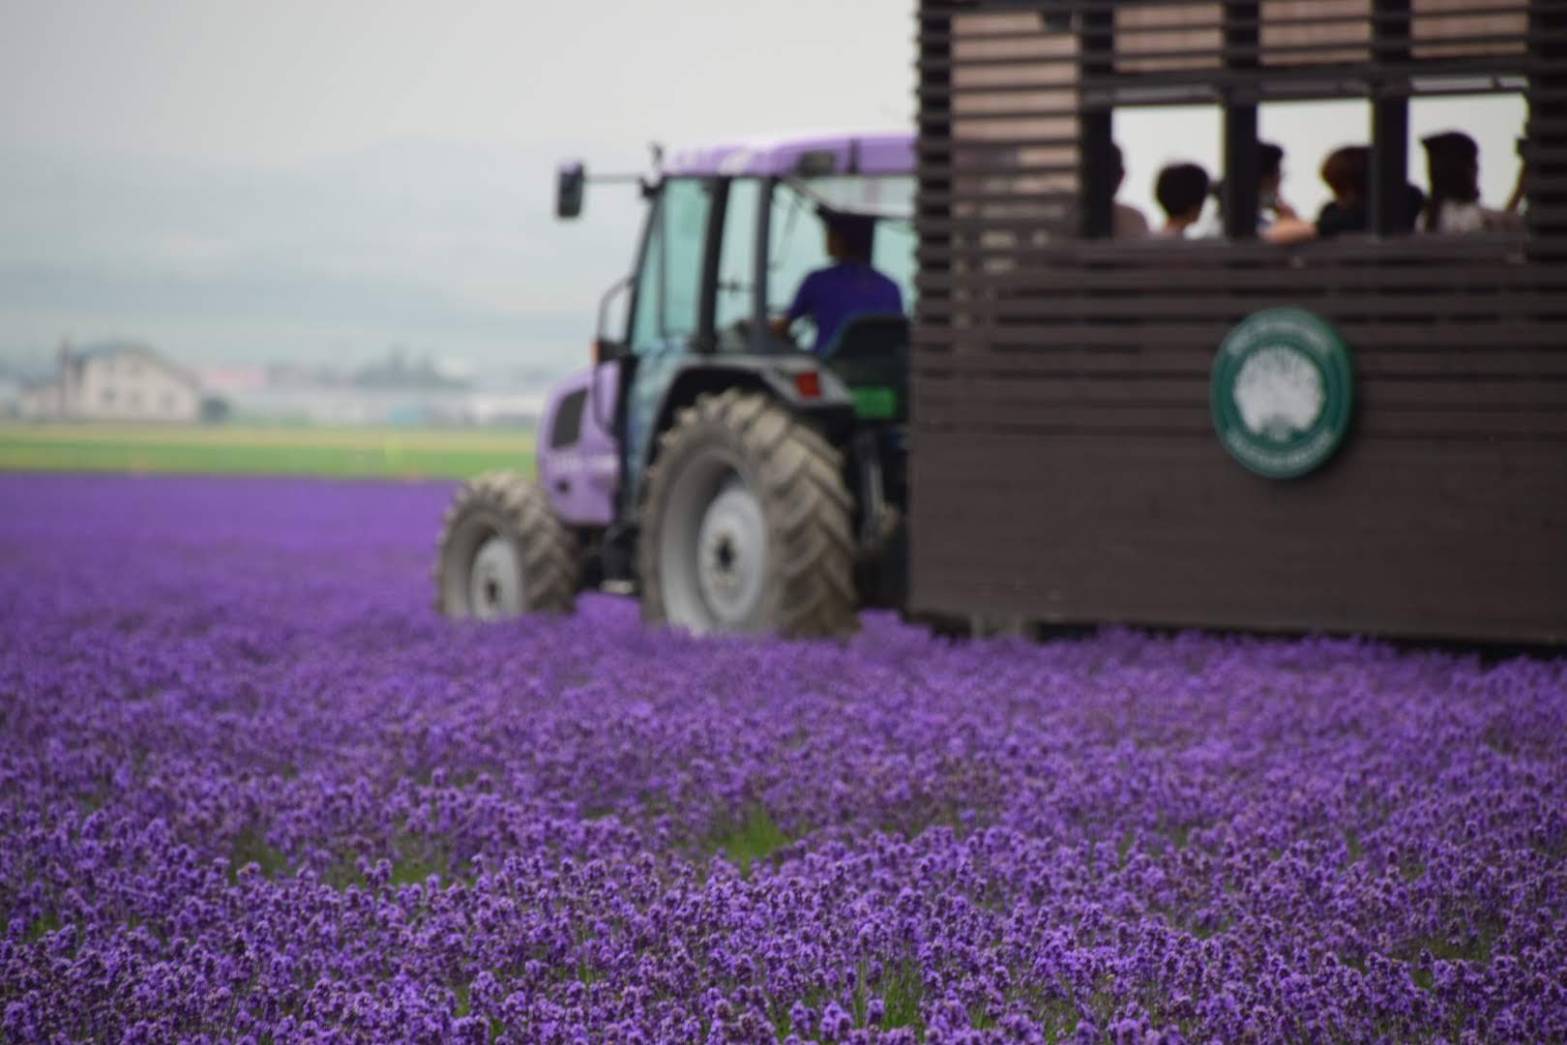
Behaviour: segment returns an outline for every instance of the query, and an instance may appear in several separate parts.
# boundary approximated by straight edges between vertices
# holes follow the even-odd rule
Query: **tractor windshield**
[[[670,178],[661,189],[649,219],[642,259],[636,282],[630,340],[632,350],[639,354],[686,349],[700,326],[702,259],[708,220],[713,204],[713,188],[709,179]]]
[[[913,311],[916,240],[913,225],[914,179],[907,175],[890,176],[839,176],[788,180],[778,183],[773,193],[769,225],[767,307],[770,316],[787,311],[802,280],[813,271],[833,264],[826,247],[826,228],[818,212],[819,207],[875,218],[870,258],[872,266],[898,284],[906,311]]]

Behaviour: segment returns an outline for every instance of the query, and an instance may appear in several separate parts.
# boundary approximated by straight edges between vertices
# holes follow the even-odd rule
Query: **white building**
[[[0,418],[8,418],[17,416],[20,408],[20,402],[23,391],[22,385],[8,377],[0,376]]]
[[[112,343],[73,352],[68,345],[61,345],[59,375],[52,381],[22,391],[18,405],[20,417],[30,419],[195,422],[200,418],[202,392],[196,378],[145,346],[131,343]]]

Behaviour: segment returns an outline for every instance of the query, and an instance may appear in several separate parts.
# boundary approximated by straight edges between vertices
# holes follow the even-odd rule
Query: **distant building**
[[[23,389],[19,383],[6,375],[0,375],[0,418],[10,418],[18,415],[20,407],[20,401]]]
[[[201,418],[202,392],[197,378],[145,346],[132,343],[111,343],[73,351],[67,343],[59,349],[59,373],[52,381],[25,389],[19,397],[18,414],[26,419],[194,422]]]

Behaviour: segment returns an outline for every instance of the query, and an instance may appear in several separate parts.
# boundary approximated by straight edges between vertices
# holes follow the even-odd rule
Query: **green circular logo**
[[[1346,433],[1351,412],[1353,380],[1349,352],[1331,324],[1300,308],[1275,308],[1252,314],[1233,329],[1219,349],[1211,374],[1210,391],[1213,421],[1223,447],[1246,468],[1267,478],[1291,478],[1310,472],[1332,456]]]

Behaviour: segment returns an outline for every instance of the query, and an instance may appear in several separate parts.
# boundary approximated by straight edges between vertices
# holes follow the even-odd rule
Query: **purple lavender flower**
[[[1369,642],[1149,636],[1115,629],[1077,641],[944,643],[875,613],[850,643],[699,640],[642,629],[633,604],[586,596],[576,617],[470,627],[438,618],[426,601],[430,542],[449,491],[443,485],[0,476],[0,597],[0,1038],[302,1041],[339,1038],[530,1042],[811,1041],[1563,1040],[1567,1023],[1567,662],[1402,652]]]

